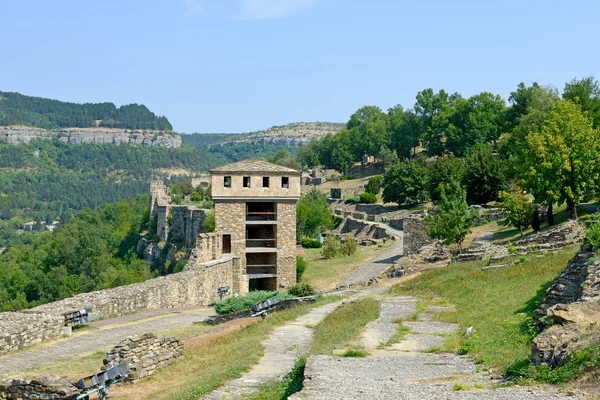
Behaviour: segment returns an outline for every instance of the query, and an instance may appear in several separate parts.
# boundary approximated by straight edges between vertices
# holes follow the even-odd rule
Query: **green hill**
[[[21,125],[52,129],[76,127],[80,128],[97,127],[132,129],[145,129],[165,131],[172,131],[172,126],[166,117],[156,115],[143,105],[135,104],[123,105],[117,108],[113,103],[87,103],[81,104],[24,95],[16,92],[0,92],[0,126]]]

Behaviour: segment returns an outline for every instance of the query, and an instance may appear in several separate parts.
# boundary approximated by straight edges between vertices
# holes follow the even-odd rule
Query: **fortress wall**
[[[193,268],[187,269],[182,272],[160,277],[143,282],[100,291],[79,294],[66,299],[36,307],[30,310],[0,313],[0,354],[10,352],[30,345],[61,336],[64,322],[63,313],[86,308],[93,308],[92,314],[96,319],[112,317],[145,310],[207,305],[212,304],[219,300],[217,289],[224,286],[235,287],[234,280],[240,267],[241,260],[233,256],[227,256],[220,259],[196,263]],[[212,247],[217,246],[214,237]]]

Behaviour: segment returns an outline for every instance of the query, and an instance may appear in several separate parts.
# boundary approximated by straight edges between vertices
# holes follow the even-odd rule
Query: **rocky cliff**
[[[65,128],[53,130],[49,130],[33,127],[23,127],[9,126],[7,127],[0,127],[0,141],[4,141],[12,144],[21,144],[28,143],[34,140],[43,139],[52,139],[57,138],[62,141],[69,143],[92,143],[101,144],[105,143],[112,144],[136,144],[148,146],[180,147],[182,142],[181,138],[178,134],[170,132],[143,130],[112,129],[110,128]]]

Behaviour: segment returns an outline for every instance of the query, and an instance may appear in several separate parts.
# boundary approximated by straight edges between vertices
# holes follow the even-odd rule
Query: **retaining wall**
[[[158,336],[153,333],[148,333],[141,336],[131,336],[123,340],[116,346],[108,352],[106,357],[103,361],[104,365],[103,369],[118,365],[122,363],[128,363],[130,370],[125,381],[131,383],[135,383],[141,379],[151,376],[158,369],[163,368],[177,359],[183,357],[183,352],[184,344],[180,339],[167,337],[162,337]]]
[[[32,378],[18,379],[7,381],[0,381],[0,399],[10,399],[19,400],[28,399],[61,400],[71,400],[80,393],[73,383],[64,378],[56,377],[49,377],[43,376]]]

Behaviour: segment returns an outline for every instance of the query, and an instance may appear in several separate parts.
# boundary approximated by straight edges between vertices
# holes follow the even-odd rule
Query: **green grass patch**
[[[293,297],[286,292],[276,291],[253,291],[243,295],[241,295],[228,297],[217,302],[215,306],[215,311],[220,315],[249,310],[252,305],[276,296],[281,300],[284,300]]]
[[[505,372],[513,366],[528,362],[531,342],[537,333],[532,320],[532,314],[539,300],[554,280],[565,268],[576,251],[576,246],[561,250],[557,255],[548,254],[540,257],[534,257],[522,263],[505,269],[493,270],[481,270],[487,261],[453,264],[445,268],[431,271],[403,284],[392,287],[388,292],[393,295],[413,295],[422,297],[426,301],[440,296],[456,306],[456,312],[439,314],[438,319],[443,321],[459,323],[461,327],[460,331],[447,337],[445,350],[471,354],[486,367]],[[477,332],[469,338],[463,337],[464,329],[473,325]]]
[[[398,325],[397,329],[393,336],[390,338],[386,344],[386,346],[389,346],[402,341],[405,337],[411,330],[410,328],[404,325],[403,325],[401,320],[397,321],[394,322],[398,323]]]
[[[283,381],[279,382],[275,382],[262,386],[256,394],[249,397],[243,397],[244,400],[285,400],[292,395],[302,390],[303,386],[306,358],[299,358],[297,361],[292,371],[284,377]]]
[[[546,365],[534,366],[526,366],[519,370],[515,370],[514,373],[519,376],[518,382],[523,383],[527,383],[532,381],[542,383],[551,384],[566,383],[584,375],[589,372],[593,372],[597,373],[600,369],[600,346],[587,348],[578,350],[573,352],[571,359],[567,364],[558,367],[554,369]]]
[[[317,290],[325,290],[334,288],[341,280],[362,264],[372,260],[391,246],[391,240],[387,244],[380,246],[358,246],[357,251],[350,256],[344,256],[327,259],[323,258],[321,254],[321,249],[303,249],[303,258],[307,263],[307,267],[301,278],[301,282],[309,284]]]
[[[370,354],[369,353],[363,350],[357,349],[349,349],[342,354],[343,357],[354,357],[363,358],[368,356]]]
[[[314,334],[314,338],[310,350],[311,354],[331,354],[333,350],[346,347],[348,343],[358,335],[368,322],[372,321],[378,318],[380,310],[380,302],[371,298],[365,298],[360,300],[345,304],[339,307],[327,316],[315,327]]]

